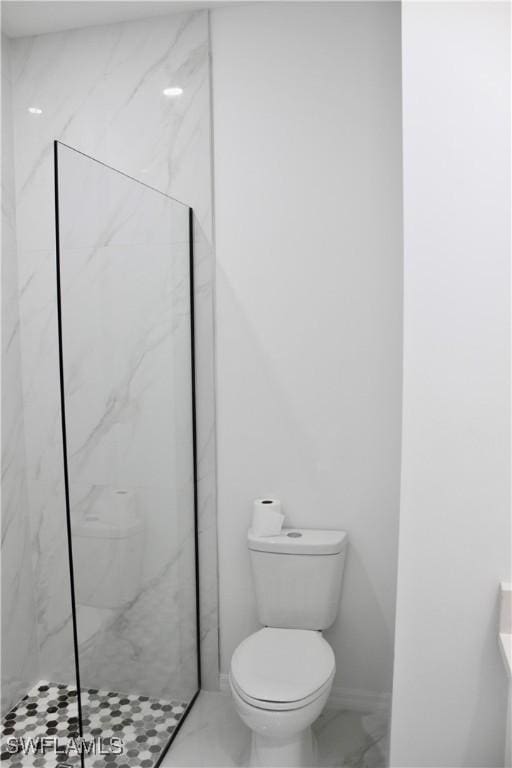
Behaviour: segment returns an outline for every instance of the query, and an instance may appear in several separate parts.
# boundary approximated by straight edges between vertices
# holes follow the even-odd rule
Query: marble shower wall
[[[193,206],[195,214],[195,267],[198,459],[200,522],[201,616],[203,687],[215,689],[218,684],[218,647],[212,301],[213,276],[208,13],[198,12],[12,40],[12,57],[17,221],[24,407],[33,562],[37,591],[40,675],[50,676],[71,643],[68,567],[65,552],[64,499],[58,376],[52,144],[55,138]],[[184,89],[181,97],[170,100],[162,95],[163,88],[175,85]],[[33,105],[43,112],[36,116],[27,111]]]
[[[18,272],[16,256],[16,229],[11,102],[11,88],[8,53],[9,41],[2,36],[2,449],[2,673],[1,710],[3,714],[26,692],[37,676],[37,651],[36,618],[30,550],[29,515],[25,463],[25,448],[23,424],[23,402],[21,392],[21,367],[19,321]]]

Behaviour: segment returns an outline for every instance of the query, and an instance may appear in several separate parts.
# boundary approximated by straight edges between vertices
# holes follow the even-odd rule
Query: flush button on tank
[[[287,537],[293,538],[297,538],[302,537],[302,533],[295,531],[291,531],[293,532],[286,533]]]

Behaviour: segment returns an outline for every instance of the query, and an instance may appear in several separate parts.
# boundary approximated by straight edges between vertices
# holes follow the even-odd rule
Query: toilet
[[[316,746],[311,726],[323,710],[330,693],[336,668],[333,651],[321,632],[333,624],[338,612],[348,536],[344,531],[302,529],[283,529],[278,536],[261,537],[248,532],[248,541],[259,620],[263,627],[242,641],[233,654],[230,667],[229,684],[235,707],[241,719],[252,730],[249,766],[316,766]]]

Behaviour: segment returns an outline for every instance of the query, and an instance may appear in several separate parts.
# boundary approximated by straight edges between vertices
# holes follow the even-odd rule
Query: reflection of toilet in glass
[[[105,489],[94,508],[86,514],[79,524],[73,525],[73,552],[76,598],[78,604],[98,608],[117,609],[134,599],[140,587],[144,536],[143,523],[137,513],[135,491],[122,489]]]
[[[346,532],[298,529],[293,530],[284,529],[279,536],[256,537],[249,531],[248,539],[259,618],[264,627],[247,638],[238,646],[232,657],[229,680],[234,703],[240,717],[252,731],[250,766],[315,766],[316,752],[311,726],[326,704],[335,675],[335,658],[331,647],[322,636],[322,631],[333,624],[338,612],[347,541]]]

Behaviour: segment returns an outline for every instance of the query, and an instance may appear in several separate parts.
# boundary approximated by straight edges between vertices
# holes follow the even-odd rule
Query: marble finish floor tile
[[[389,725],[388,716],[380,713],[364,713],[346,710],[331,710],[327,709],[320,716],[313,727],[317,739],[319,755],[318,764],[320,768],[386,768],[388,750],[387,745]]]
[[[223,693],[201,691],[180,731],[163,760],[160,768],[182,768],[193,766],[212,768],[243,766],[248,748],[250,736],[249,731],[239,718],[232,705],[230,697]]]
[[[88,740],[94,738],[98,747],[100,737],[104,754],[88,754],[85,759],[85,768],[153,768],[187,708],[186,702],[159,700],[133,694],[125,694],[94,689],[82,689],[81,694],[84,738]],[[69,766],[80,768],[80,758],[73,749],[66,755],[66,747],[71,739],[78,738],[78,711],[76,690],[71,686],[40,681],[28,693],[3,719],[0,759],[6,768],[52,768]],[[57,755],[52,746],[43,754],[40,740],[43,736],[56,739],[62,751]],[[22,738],[27,742],[32,739],[26,754],[21,750],[15,753],[8,746],[15,738],[19,747]],[[114,736],[122,741],[122,751],[119,755],[110,746]]]
[[[163,759],[162,768],[215,768],[247,765],[250,737],[249,729],[239,719],[228,694],[202,691],[171,747]],[[318,745],[318,768],[384,768],[387,763],[387,745],[388,717],[379,713],[365,713],[343,710],[325,710],[313,726]]]

